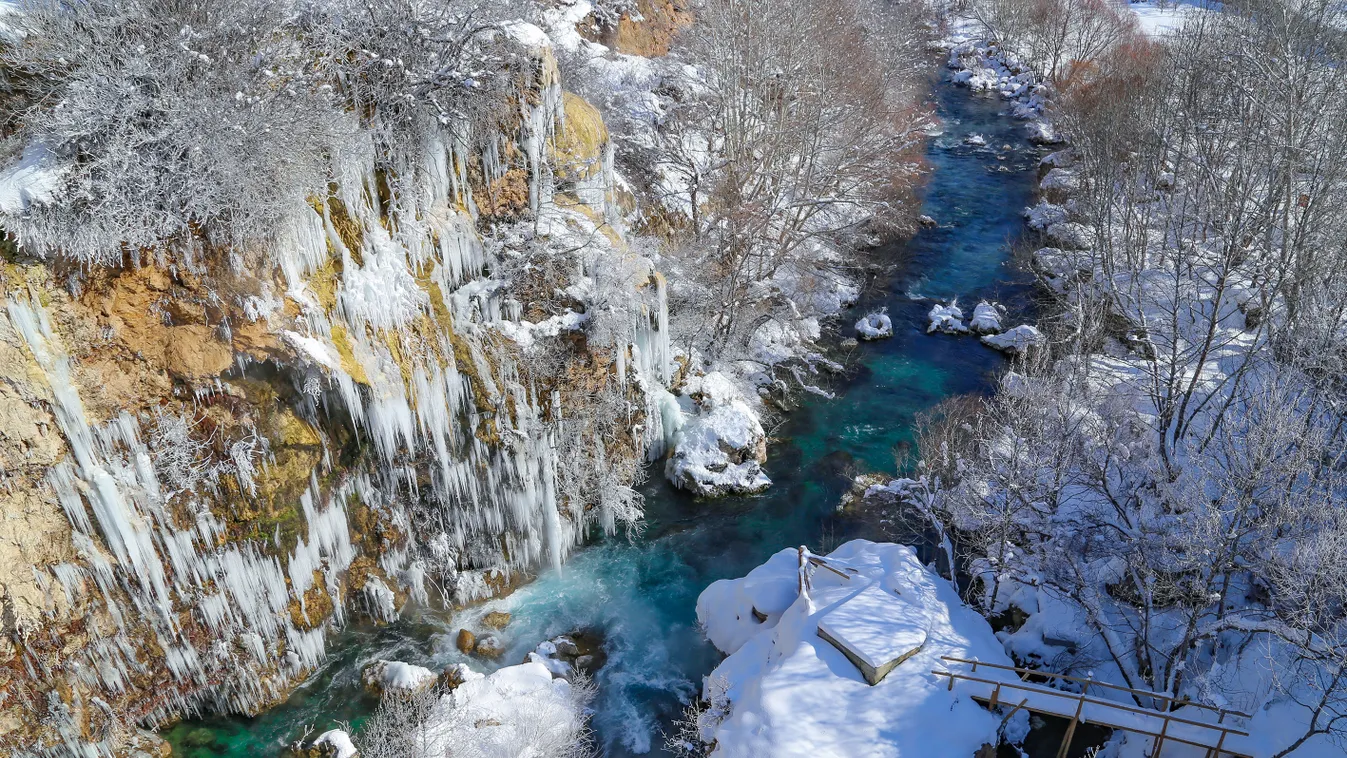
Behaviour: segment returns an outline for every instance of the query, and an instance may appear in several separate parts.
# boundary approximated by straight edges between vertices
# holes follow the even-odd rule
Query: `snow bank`
[[[797,596],[797,550],[785,549],[742,578],[716,581],[700,595],[696,609],[712,643],[729,655],[707,680],[707,696],[715,702],[722,689],[726,703],[712,710],[716,723],[703,723],[704,734],[717,742],[715,756],[831,757],[916,756],[923,758],[968,758],[984,743],[995,743],[999,718],[930,674],[946,655],[1005,664],[1011,663],[985,620],[961,602],[949,584],[923,567],[911,547],[855,540],[836,549],[826,561],[852,578],[848,580],[826,569],[813,572],[809,598]],[[866,620],[878,633],[923,630],[926,642],[875,686],[867,684],[859,671],[840,650],[817,636],[818,625],[841,606],[865,594],[901,597],[905,613],[897,617],[881,615]]]
[[[964,334],[969,332],[968,328],[962,323],[963,315],[962,311],[954,302],[947,306],[938,304],[933,307],[928,316],[930,323],[926,333],[940,332],[948,334]]]
[[[865,340],[874,340],[891,337],[894,333],[891,319],[883,310],[868,314],[855,323],[855,329],[859,338]]]
[[[1019,325],[1002,334],[992,335],[986,335],[981,338],[982,343],[997,350],[1016,355],[1024,353],[1031,347],[1043,344],[1044,338],[1041,332],[1031,325]]]
[[[688,379],[679,403],[684,411],[682,424],[674,438],[673,452],[666,464],[666,477],[677,486],[701,496],[714,497],[729,494],[756,493],[771,485],[770,479],[762,472],[760,464],[766,457],[765,433],[756,414],[733,383],[719,371]]]

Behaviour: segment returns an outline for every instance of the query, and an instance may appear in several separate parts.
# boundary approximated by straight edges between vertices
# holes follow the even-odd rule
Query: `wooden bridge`
[[[970,664],[970,672],[934,670],[933,675],[948,678],[949,690],[957,684],[974,699],[992,706],[1005,705],[1011,708],[1010,714],[1021,709],[1071,720],[1056,758],[1065,758],[1078,723],[1087,723],[1156,738],[1152,758],[1160,758],[1164,742],[1174,742],[1206,749],[1207,758],[1235,757],[1251,758],[1248,733],[1225,721],[1227,717],[1250,718],[1247,714],[1178,699],[1172,695],[1134,689],[1076,677],[946,656],[941,657],[948,664]],[[1155,700],[1165,711],[1145,709],[1089,695],[1091,689],[1118,691]],[[1083,690],[1076,694],[1055,689],[1043,684],[1026,681],[1027,676],[1079,683]],[[1204,721],[1177,715],[1169,709],[1180,706],[1216,715],[1214,721]]]

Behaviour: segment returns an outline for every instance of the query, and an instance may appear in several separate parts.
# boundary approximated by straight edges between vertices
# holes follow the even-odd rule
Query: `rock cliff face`
[[[406,601],[458,604],[499,592],[536,566],[559,563],[589,530],[615,530],[640,515],[630,484],[646,451],[664,445],[660,413],[647,401],[671,374],[663,283],[652,264],[626,248],[607,129],[595,108],[562,89],[545,35],[522,32],[531,68],[521,72],[517,122],[503,129],[490,153],[471,153],[451,139],[425,156],[427,178],[414,212],[394,212],[375,164],[352,163],[267,249],[182,249],[130,252],[118,270],[68,269],[7,248],[0,278],[0,753],[95,756],[163,752],[163,743],[144,730],[198,709],[257,712],[283,696],[323,659],[326,633],[356,613],[391,620]]]

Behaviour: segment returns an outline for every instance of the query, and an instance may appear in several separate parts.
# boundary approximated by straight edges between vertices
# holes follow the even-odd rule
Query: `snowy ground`
[[[1219,4],[1202,2],[1135,2],[1128,5],[1137,18],[1141,31],[1149,37],[1156,38],[1166,36],[1181,26],[1195,15],[1219,6]]]
[[[984,618],[960,601],[950,584],[921,565],[911,547],[857,540],[846,543],[827,557],[828,564],[852,576],[848,580],[827,569],[814,569],[807,598],[797,593],[797,550],[784,549],[742,578],[715,582],[700,595],[697,614],[713,644],[729,655],[707,679],[705,695],[712,705],[701,721],[702,735],[716,740],[715,756],[746,758],[757,756],[863,758],[871,757],[968,758],[983,744],[996,742],[1000,718],[947,686],[930,672],[942,666],[941,655],[1008,664],[1009,659]],[[915,626],[925,631],[926,643],[874,687],[865,682],[860,671],[842,652],[818,636],[818,625],[851,600],[880,591],[904,598],[909,612],[870,619],[878,631],[909,634]],[[1024,728],[1023,716],[1011,721],[1011,729]],[[754,611],[767,617],[759,623]]]

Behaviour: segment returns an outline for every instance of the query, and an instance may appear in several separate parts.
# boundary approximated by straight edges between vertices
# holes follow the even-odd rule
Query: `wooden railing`
[[[1229,735],[1247,737],[1248,733],[1222,723],[1226,715],[1249,718],[1247,714],[1178,699],[1173,696],[1064,675],[947,656],[941,656],[944,661],[972,665],[971,674],[938,670],[932,670],[933,675],[948,677],[950,691],[957,679],[994,686],[988,702],[993,708],[1001,703],[1002,688],[1056,697],[1074,702],[1075,708],[1057,756],[1065,758],[1076,728],[1082,719],[1082,712],[1086,704],[1161,720],[1160,732],[1118,724],[1109,724],[1094,720],[1102,725],[1156,738],[1153,755],[1157,758],[1166,740],[1206,749],[1208,758],[1219,758]],[[1219,714],[1217,723],[1197,721],[1174,715],[1170,712],[1144,709],[1087,695],[1090,687],[1102,688],[1151,697],[1164,702],[1167,708],[1174,704],[1199,707]],[[979,666],[990,669],[1013,672],[1020,676],[1041,676],[1080,683],[1084,686],[1081,693],[1068,693],[1040,684],[1022,681],[1016,682],[974,676]],[[1213,731],[1215,743],[1194,741],[1169,734],[1170,726],[1176,723]],[[1029,705],[1027,699],[1022,699],[1011,711],[1022,709],[1065,717],[1072,707],[1068,703],[1061,711]]]

